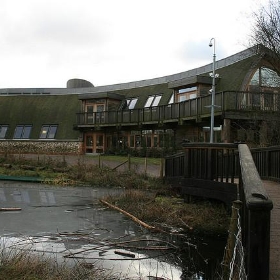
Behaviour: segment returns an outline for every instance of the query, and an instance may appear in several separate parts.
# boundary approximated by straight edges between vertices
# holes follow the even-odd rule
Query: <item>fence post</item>
[[[147,173],[147,157],[145,157],[144,166],[145,169],[144,170],[145,176]]]
[[[131,158],[129,153],[128,155],[128,169],[130,172],[131,168]]]
[[[248,221],[246,234],[247,236],[247,244],[246,248],[247,256],[247,269],[248,279],[252,279],[269,280],[269,266],[270,258],[269,260],[270,252],[270,213],[271,209],[269,206],[268,209],[249,209],[248,216]]]
[[[160,165],[160,179],[164,178],[163,177],[164,162],[164,158],[161,158]]]

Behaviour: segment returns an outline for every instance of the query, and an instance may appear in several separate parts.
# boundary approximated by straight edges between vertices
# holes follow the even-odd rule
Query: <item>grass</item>
[[[48,258],[41,256],[36,255],[29,252],[25,252],[17,250],[13,250],[7,251],[1,248],[0,265],[0,280],[70,280],[99,280],[114,279],[113,276],[94,266],[87,266],[83,263],[78,264],[73,267],[70,267],[65,264],[58,264],[54,259]]]
[[[130,157],[131,163],[136,164],[145,164],[145,160],[147,160],[147,164],[160,165],[161,159],[159,158],[153,158],[149,157],[145,159],[146,158],[140,157]],[[123,162],[127,160],[128,160],[128,156],[110,155],[103,155],[105,156],[101,156],[101,160],[105,160],[117,162]],[[91,155],[87,157],[98,159],[99,156],[98,155],[94,156]]]
[[[155,192],[149,192],[141,190],[130,189],[125,191],[123,194],[116,196],[109,196],[104,199],[108,202],[126,211],[135,216],[139,219],[154,226],[171,228],[183,233],[189,232],[198,234],[211,235],[226,235],[229,224],[229,216],[228,212],[222,204],[215,202],[201,200],[197,200],[192,203],[185,203],[181,196],[159,195]]]

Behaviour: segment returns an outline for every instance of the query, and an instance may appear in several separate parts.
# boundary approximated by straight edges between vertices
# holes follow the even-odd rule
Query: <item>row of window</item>
[[[146,108],[157,106],[159,106],[158,105],[160,101],[162,96],[161,94],[159,94],[155,95],[149,96],[144,106]],[[121,104],[121,109],[127,109],[131,110],[134,109],[138,100],[137,96],[136,98],[134,98],[126,99],[122,105]]]
[[[181,102],[191,99],[196,98],[197,96],[197,87],[195,86],[196,87],[191,87],[182,89],[178,91],[177,96],[178,101]],[[149,96],[144,106],[144,108],[146,108],[158,106],[161,99],[162,95],[158,94],[157,95],[153,95]],[[121,104],[121,109],[127,109],[131,110],[135,108],[138,99],[137,97],[135,98],[126,99],[122,105]],[[171,104],[175,102],[175,97],[173,93],[170,99],[169,104]]]
[[[32,125],[17,125],[14,132],[13,139],[29,139],[30,137],[31,132],[32,128]],[[57,131],[58,125],[43,125],[40,132],[39,139],[54,139]],[[9,125],[0,125],[0,139],[5,139],[9,127],[7,126]]]

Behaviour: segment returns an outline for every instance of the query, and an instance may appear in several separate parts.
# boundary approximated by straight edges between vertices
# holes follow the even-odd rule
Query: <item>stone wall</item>
[[[16,140],[2,140],[0,143],[0,153],[20,153],[25,154],[23,153],[40,154],[81,154],[82,150],[82,142],[76,141],[66,141],[68,140],[62,141],[48,141]]]

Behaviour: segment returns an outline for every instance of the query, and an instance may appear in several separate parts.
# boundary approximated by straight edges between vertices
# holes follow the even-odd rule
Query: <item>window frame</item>
[[[0,125],[0,139],[6,139],[6,135],[9,127],[9,125]]]
[[[16,125],[16,127],[14,131],[13,139],[30,139],[30,136],[33,126],[28,124],[22,124],[20,125]]]
[[[53,125],[55,124],[49,125],[45,125],[47,124],[43,125],[42,126],[40,132],[39,139],[55,139],[56,133],[57,133],[58,125]],[[45,134],[44,132],[43,134],[45,128],[46,130]],[[53,133],[53,129],[55,128],[55,130]],[[46,135],[45,136],[45,137],[42,136]]]
[[[156,94],[154,95],[150,95],[146,101],[145,106],[144,104],[144,108],[147,108],[154,107],[158,106],[162,97],[162,94]]]
[[[131,97],[133,98],[128,98],[126,99],[121,103],[120,110],[131,110],[135,109],[135,107],[139,98],[137,97]]]

